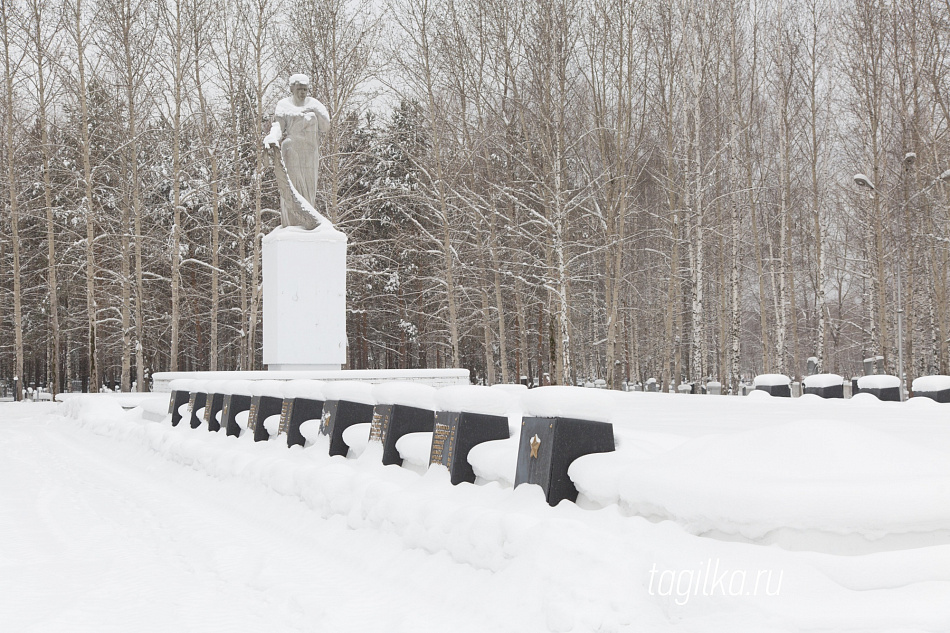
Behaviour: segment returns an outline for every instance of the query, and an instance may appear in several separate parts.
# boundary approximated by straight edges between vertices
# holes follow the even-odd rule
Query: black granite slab
[[[269,434],[264,425],[264,421],[269,417],[273,415],[277,415],[281,413],[283,402],[282,398],[267,396],[254,396],[251,401],[248,419],[248,430],[253,433],[254,442],[269,440]]]
[[[522,422],[515,486],[527,483],[540,485],[549,504],[553,506],[566,499],[572,502],[576,500],[578,492],[568,475],[568,468],[575,459],[586,454],[613,451],[615,447],[612,424],[571,418],[549,417],[526,417]]]
[[[304,446],[306,441],[300,431],[300,427],[303,422],[310,420],[322,420],[324,405],[324,401],[305,398],[285,398],[282,405],[279,434],[286,434],[288,447],[295,445]]]
[[[343,439],[343,432],[351,425],[365,423],[371,423],[373,419],[373,405],[344,400],[328,400],[324,403],[320,433],[329,437],[329,455],[347,456],[349,448]]]
[[[383,446],[383,454],[382,461],[384,465],[402,465],[402,460],[396,448],[396,443],[404,434],[416,432],[433,432],[435,415],[433,411],[404,405],[378,404],[373,410],[372,425],[370,436],[370,441],[379,441]]]
[[[475,473],[468,459],[468,453],[476,445],[486,441],[509,438],[509,431],[507,417],[459,412],[440,411],[436,413],[429,464],[441,464],[447,467],[450,473],[452,485],[456,485],[462,482],[475,483]]]
[[[192,392],[189,401],[191,412],[190,424],[191,428],[196,429],[201,425],[202,419],[198,417],[198,410],[204,407],[207,398],[207,394],[203,392]]]
[[[181,420],[182,417],[179,411],[180,406],[189,402],[190,400],[190,392],[182,390],[175,390],[171,392],[168,412],[172,417],[171,421],[173,426],[177,426]]]
[[[241,433],[241,428],[237,423],[235,418],[238,413],[250,410],[251,398],[249,395],[239,394],[229,394],[225,396],[222,407],[221,424],[226,430],[226,435],[238,437]]]
[[[217,419],[217,415],[222,409],[225,396],[219,393],[209,393],[205,405],[205,420],[208,425],[209,431],[216,432],[220,430],[221,426]]]

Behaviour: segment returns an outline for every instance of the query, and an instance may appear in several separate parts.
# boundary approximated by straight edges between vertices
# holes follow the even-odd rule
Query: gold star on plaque
[[[533,458],[538,458],[538,450],[540,446],[541,442],[539,437],[536,433],[530,440],[530,448],[531,452],[530,457]]]

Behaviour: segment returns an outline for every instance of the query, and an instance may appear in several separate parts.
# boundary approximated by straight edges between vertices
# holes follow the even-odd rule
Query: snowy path
[[[382,463],[368,450],[358,459],[329,458],[319,446],[303,449],[145,421],[138,412],[125,412],[113,401],[95,398],[75,405],[0,404],[0,633],[113,631],[278,632],[290,631],[383,632],[687,631],[691,632],[832,631],[950,631],[950,546],[940,539],[863,555],[818,550],[800,551],[695,536],[673,521],[651,522],[639,516],[626,516],[614,506],[592,511],[566,503],[550,509],[537,487],[450,486],[446,472],[430,468],[425,475]],[[681,465],[671,473],[657,472],[649,487],[659,490],[695,467]],[[741,426],[725,413],[709,420],[714,442],[726,426]],[[896,468],[909,469],[922,452],[895,453]],[[758,452],[768,445],[751,435],[734,448]],[[938,438],[926,420],[911,429],[913,436]],[[706,419],[681,428],[702,440]],[[726,482],[727,463],[706,474]],[[640,440],[654,444],[659,431],[652,428]],[[821,432],[804,421],[798,425],[813,437]],[[669,398],[671,408],[690,399]]]
[[[0,507],[19,510],[0,514],[0,620],[3,631],[355,631],[496,630],[517,624],[493,622],[493,611],[471,602],[472,591],[482,599],[494,597],[489,576],[443,557],[405,549],[390,536],[373,531],[348,529],[342,517],[319,518],[298,501],[218,480],[141,452],[131,456],[115,450],[114,441],[63,425],[26,418],[4,423],[0,454]]]

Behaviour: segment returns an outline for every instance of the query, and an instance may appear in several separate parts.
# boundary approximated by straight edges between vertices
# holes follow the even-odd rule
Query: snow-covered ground
[[[582,494],[578,502],[549,507],[536,486],[509,487],[516,438],[480,445],[471,456],[482,485],[450,486],[446,469],[381,466],[378,446],[361,444],[349,459],[327,456],[323,443],[303,448],[150,421],[142,413],[167,408],[167,393],[136,400],[103,395],[72,398],[67,403],[0,403],[0,631],[359,631],[949,631],[950,620],[950,406],[921,399],[889,404],[864,393],[850,400],[778,399],[759,391],[746,398],[546,388],[508,394],[508,417],[514,431],[522,413],[577,415],[614,423],[617,452],[579,458],[570,471]],[[424,437],[406,437],[405,452],[424,450]]]

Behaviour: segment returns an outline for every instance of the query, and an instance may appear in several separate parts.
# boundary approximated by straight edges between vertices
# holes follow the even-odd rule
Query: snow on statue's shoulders
[[[328,110],[326,109],[325,105],[316,99],[308,96],[302,106],[297,106],[293,103],[293,99],[289,97],[279,100],[275,108],[275,116],[304,116],[308,113],[314,113],[329,118]]]
[[[805,387],[812,388],[824,388],[834,386],[839,386],[843,384],[843,379],[841,375],[829,373],[830,374],[817,374],[805,377],[803,381]]]
[[[375,386],[373,392],[377,403],[409,406],[429,410],[436,410],[436,389],[428,385],[403,381],[397,381],[383,383]]]
[[[781,374],[762,374],[755,377],[752,384],[757,387],[760,386],[768,386],[789,385],[791,381],[788,376]]]
[[[896,387],[900,387],[900,381],[897,376],[883,375],[872,375],[870,376],[863,376],[858,378],[858,387],[861,389],[883,389]]]

